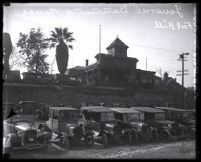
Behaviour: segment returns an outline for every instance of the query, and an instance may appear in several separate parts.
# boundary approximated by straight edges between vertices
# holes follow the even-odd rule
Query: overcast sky
[[[185,75],[185,86],[193,86],[193,70],[195,69],[194,60],[195,47],[194,42],[196,38],[195,33],[195,14],[194,12],[195,4],[152,4],[136,4],[132,3],[126,4],[90,4],[48,3],[29,3],[25,4],[17,3],[11,3],[11,7],[4,7],[3,31],[10,33],[13,45],[15,46],[19,38],[19,32],[28,33],[31,28],[36,28],[40,27],[47,38],[50,34],[50,31],[57,27],[68,27],[70,31],[74,33],[73,35],[76,41],[72,43],[74,49],[69,51],[69,68],[76,66],[85,66],[85,60],[89,58],[89,64],[95,63],[97,61],[94,57],[99,51],[99,25],[101,24],[101,53],[107,53],[106,48],[117,36],[126,44],[129,46],[128,51],[128,56],[137,58],[139,61],[136,68],[146,70],[146,56],[147,60],[148,70],[157,71],[157,69],[161,69],[163,73],[168,72],[171,77],[175,78],[177,77],[177,82],[181,83],[181,76],[177,76],[177,70],[181,70],[181,61],[177,61],[177,60],[182,52],[190,52],[185,63],[185,69],[189,70],[189,75]],[[48,50],[48,61],[50,64],[54,62],[53,67],[53,73],[58,73],[58,72],[55,60],[55,49]],[[162,28],[166,25],[167,28]],[[24,69],[19,70],[24,71]]]

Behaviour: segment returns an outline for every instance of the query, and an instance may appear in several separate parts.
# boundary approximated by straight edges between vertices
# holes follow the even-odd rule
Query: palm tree
[[[51,37],[49,38],[50,42],[51,42],[50,47],[51,48],[56,46],[56,58],[58,69],[60,73],[60,74],[64,75],[65,72],[67,68],[68,64],[69,53],[68,52],[68,48],[73,49],[73,46],[68,44],[68,43],[73,41],[75,40],[72,36],[73,32],[69,32],[67,27],[62,29],[60,26],[60,28],[56,27],[55,30],[56,31],[51,31]]]

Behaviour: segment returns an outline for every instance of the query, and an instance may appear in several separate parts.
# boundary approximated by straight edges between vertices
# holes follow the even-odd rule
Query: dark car
[[[87,107],[82,107],[81,110],[83,115],[84,125],[85,125],[87,129],[93,130],[95,135],[94,137],[96,142],[101,144],[105,147],[109,145],[107,144],[132,144],[132,137],[130,128],[131,128],[128,124],[119,120],[116,120],[114,116],[114,111],[106,107],[102,106],[85,106]]]
[[[145,123],[147,123],[149,126],[154,128],[157,129],[159,139],[162,141],[166,142],[171,140],[175,140],[180,138],[184,138],[185,137],[184,132],[184,126],[180,125],[177,124],[177,123],[166,119],[165,112],[159,109],[157,109],[149,107],[130,107],[133,109],[141,112],[142,117],[140,118],[144,119]]]
[[[50,141],[56,144],[61,147],[64,151],[67,151],[68,150],[70,145],[77,144],[75,143],[85,142],[88,147],[94,146],[92,145],[94,144],[93,137],[93,132],[89,130],[85,130],[84,126],[81,123],[80,125],[78,124],[79,112],[77,109],[68,107],[49,107],[49,119],[46,123],[49,129],[51,130],[52,134],[52,138]]]
[[[140,112],[133,109],[127,108],[109,108],[114,111],[115,120],[116,119],[120,120],[128,124],[131,128],[130,127],[132,133],[132,137],[134,137],[133,142],[138,144],[139,140],[147,142],[151,141],[153,142],[157,142],[158,140],[158,138],[156,130],[154,128],[150,128],[143,120],[141,120],[140,116]]]
[[[20,116],[16,115],[6,120],[5,119],[3,123],[4,133],[4,144],[3,142],[4,153],[10,153],[13,151],[21,149],[30,150],[35,149],[39,149],[46,148],[50,135],[48,132],[46,132],[33,123],[34,122],[27,119],[26,118],[22,119],[22,116]]]
[[[195,136],[196,131],[195,126],[195,110],[191,110],[175,108],[167,107],[155,107],[166,112],[166,117],[169,121],[170,120],[174,121],[180,125],[184,125],[186,130],[185,131],[186,135],[191,138],[194,138]]]

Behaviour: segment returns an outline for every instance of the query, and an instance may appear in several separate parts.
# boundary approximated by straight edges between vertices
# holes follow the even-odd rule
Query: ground
[[[85,146],[76,147],[72,147],[67,153],[63,153],[51,145],[48,148],[47,153],[45,153],[41,151],[31,151],[27,152],[23,151],[11,154],[10,157],[12,159],[22,159],[26,158],[31,159],[53,159],[51,158],[62,159],[68,158],[73,159],[108,159],[195,159],[196,155],[195,150],[195,140],[191,140],[193,141],[183,141],[166,143],[148,144],[143,144],[136,146],[112,146],[108,148],[102,148],[102,146],[95,144],[96,145],[92,148],[88,148]]]

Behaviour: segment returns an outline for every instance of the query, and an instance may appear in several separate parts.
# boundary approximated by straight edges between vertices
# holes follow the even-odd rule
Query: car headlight
[[[122,131],[121,131],[123,135],[125,132],[123,129]]]

